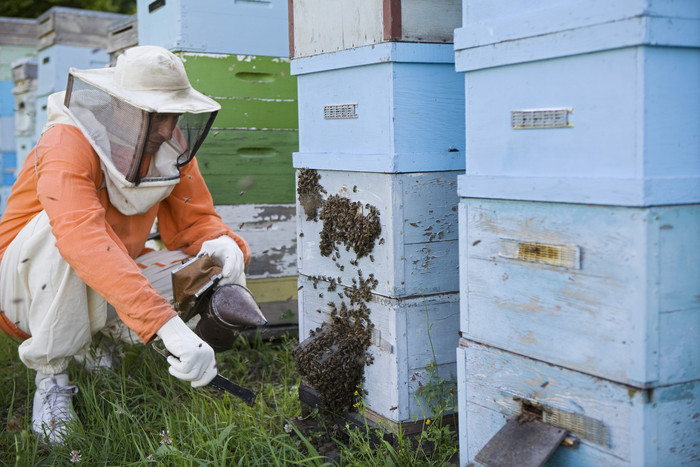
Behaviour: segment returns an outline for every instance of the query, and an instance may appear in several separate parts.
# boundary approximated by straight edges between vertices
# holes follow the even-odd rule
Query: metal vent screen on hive
[[[343,105],[328,105],[324,106],[324,119],[338,119],[357,118],[358,116],[356,112],[357,104],[345,104]]]
[[[573,113],[573,109],[567,108],[559,109],[544,109],[522,110],[515,110],[511,111],[511,127],[514,129],[528,129],[551,128],[563,128],[572,127],[573,123],[569,121],[569,115]]]

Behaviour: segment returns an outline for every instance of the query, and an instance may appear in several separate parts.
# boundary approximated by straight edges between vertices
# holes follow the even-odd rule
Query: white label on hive
[[[562,108],[558,109],[543,109],[521,110],[511,110],[511,125],[513,129],[530,129],[553,128],[565,128],[572,127],[573,123],[569,119],[569,115],[573,113],[573,109],[567,108]]]
[[[324,119],[338,119],[355,118],[359,118],[356,112],[357,108],[357,104],[344,104],[342,105],[328,105],[324,106]]]
[[[525,242],[509,239],[500,239],[500,249],[498,254],[502,257],[527,262],[534,262],[572,269],[580,269],[580,249],[578,246],[560,245],[554,245],[535,242]]]

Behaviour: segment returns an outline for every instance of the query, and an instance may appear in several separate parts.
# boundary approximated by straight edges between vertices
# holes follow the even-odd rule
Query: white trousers
[[[49,375],[64,372],[73,356],[86,354],[94,335],[101,332],[116,340],[138,343],[138,339],[121,321],[112,307],[96,292],[85,284],[59,253],[46,213],[42,211],[24,227],[8,247],[0,264],[0,308],[17,327],[32,336],[19,345],[19,358],[28,367]],[[142,265],[144,274],[164,297],[171,299],[172,293],[169,269],[176,267],[177,258],[184,259],[188,256],[180,251],[156,251],[138,258],[136,262]]]

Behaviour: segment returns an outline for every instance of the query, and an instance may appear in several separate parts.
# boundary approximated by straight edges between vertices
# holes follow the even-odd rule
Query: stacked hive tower
[[[337,410],[351,409],[364,389],[366,415],[396,428],[401,424],[405,431],[431,416],[431,407],[419,390],[441,377],[446,381],[455,376],[455,350],[458,340],[457,175],[463,173],[464,135],[464,99],[462,77],[454,71],[452,38],[461,14],[459,1],[358,1],[293,0],[293,45],[292,73],[298,77],[300,148],[293,161],[297,172],[297,201],[299,285],[299,333],[302,343],[297,356],[298,371],[306,378],[303,384],[319,394],[322,403]],[[354,381],[363,387],[351,387],[358,361],[365,381]]]
[[[692,1],[628,0],[616,2],[560,0],[513,5],[489,0],[464,0],[463,27],[455,32],[456,69],[466,75],[466,174],[459,179],[460,215],[461,338],[458,353],[461,465],[491,461],[507,450],[508,430],[500,432],[508,420],[539,420],[568,434],[568,448],[554,446],[548,465],[697,465],[700,455],[700,251],[696,245],[700,228],[700,3]]]
[[[13,18],[0,18],[0,215],[4,212],[7,198],[14,182],[17,164],[18,152],[17,146],[19,141],[18,132],[23,136],[23,129],[22,122],[17,127],[17,119],[23,115],[23,102],[20,98],[16,103],[16,97],[18,90],[15,89],[14,74],[13,70],[15,63],[36,54],[36,20]],[[34,107],[32,102],[30,107]]]
[[[244,0],[235,2],[219,0],[183,0],[176,2],[137,0],[138,45],[159,45],[170,50],[182,59],[191,82],[196,89],[213,98],[222,106],[209,135],[197,154],[200,169],[212,194],[217,211],[229,225],[249,242],[253,257],[246,270],[248,283],[270,324],[262,332],[266,335],[296,330],[297,277],[294,209],[294,170],[292,166],[292,153],[298,149],[297,93],[296,80],[289,72],[288,0]]]

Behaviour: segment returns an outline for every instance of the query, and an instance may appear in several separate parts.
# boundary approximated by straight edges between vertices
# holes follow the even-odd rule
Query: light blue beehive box
[[[158,45],[174,51],[257,55],[283,57],[289,57],[288,14],[288,0],[246,0],[238,1],[214,0],[137,0],[137,11],[138,35],[140,45]]]
[[[37,76],[37,57],[26,57],[12,62],[12,75],[14,86],[12,90],[15,102],[15,149],[17,158],[16,165],[16,173],[22,168],[25,158],[36,142],[36,98]]]
[[[470,1],[465,8],[464,27],[456,33],[457,69],[466,72],[467,120],[467,173],[460,181],[460,220],[461,330],[464,337],[458,350],[460,414],[460,463],[473,462],[478,453],[509,417],[522,413],[524,400],[543,408],[543,419],[565,429],[582,442],[577,450],[558,448],[548,465],[688,465],[697,461],[700,424],[692,417],[697,411],[700,309],[695,298],[700,290],[700,272],[693,248],[700,224],[699,196],[698,89],[700,74],[698,3],[658,1],[591,2],[557,1],[512,7],[501,2]]]
[[[468,1],[462,28],[455,31],[456,69],[466,73],[467,116],[466,123],[467,145],[466,173],[461,196],[639,206],[700,202],[700,138],[697,130],[700,126],[700,27],[700,3],[693,1],[628,0],[620,2],[583,2],[570,0],[505,7],[502,2]]]
[[[464,138],[464,106],[463,77],[454,72],[452,45],[390,42],[292,60],[292,73],[298,76],[300,146],[294,160],[294,166],[338,170],[393,173],[456,170],[463,170]]]

